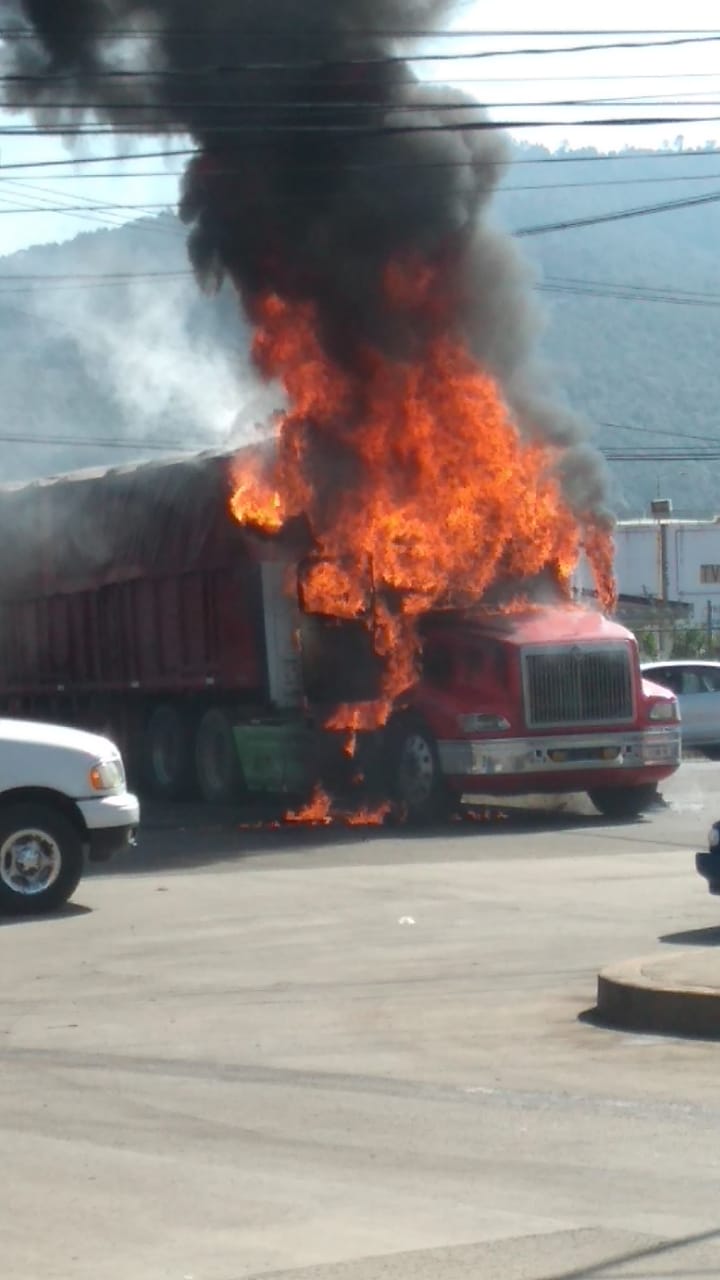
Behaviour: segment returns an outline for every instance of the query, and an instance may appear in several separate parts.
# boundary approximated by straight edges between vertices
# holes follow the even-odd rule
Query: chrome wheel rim
[[[58,879],[62,866],[62,855],[59,845],[47,832],[35,829],[23,829],[12,833],[7,837],[0,848],[0,881],[14,893],[23,896],[34,896],[47,890]]]
[[[428,800],[432,794],[435,778],[435,762],[431,746],[421,734],[412,734],[404,740],[400,763],[400,785],[403,798],[410,804],[420,804]]]

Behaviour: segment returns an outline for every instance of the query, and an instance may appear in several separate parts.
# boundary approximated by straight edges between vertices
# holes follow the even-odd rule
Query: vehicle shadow
[[[715,947],[720,946],[720,926],[711,926],[703,928],[683,931],[658,936],[658,941],[672,945],[706,947]]]
[[[40,923],[44,925],[72,918],[78,918],[92,913],[92,908],[83,904],[71,902],[54,911],[35,914],[4,914],[0,913],[0,928],[12,925],[27,925],[35,923]]]
[[[561,807],[553,809],[514,809],[489,806],[444,823],[415,827],[388,820],[379,825],[350,825],[341,819],[325,825],[283,821],[283,810],[234,808],[209,809],[200,805],[147,806],[136,849],[117,856],[109,863],[89,864],[89,876],[107,876],[189,870],[222,863],[243,862],[262,857],[267,868],[287,866],[290,859],[302,856],[302,865],[380,865],[390,861],[429,862],[438,858],[438,841],[444,841],[448,857],[459,860],[476,858],[480,846],[485,854],[497,843],[506,855],[509,837],[515,853],[527,850],[526,837],[545,833],[649,826],[652,819],[614,820]]]

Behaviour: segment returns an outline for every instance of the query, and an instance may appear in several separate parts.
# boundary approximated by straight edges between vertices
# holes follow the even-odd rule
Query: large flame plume
[[[363,616],[372,590],[376,649],[385,660],[382,706],[339,709],[332,727],[358,729],[385,718],[392,700],[413,682],[416,647],[415,620],[434,607],[469,607],[481,600],[490,586],[550,577],[565,595],[584,535],[602,594],[611,595],[609,536],[589,516],[585,529],[564,501],[556,473],[557,452],[551,446],[523,441],[495,379],[480,368],[453,327],[442,294],[442,274],[414,261],[390,263],[386,277],[387,309],[415,311],[418,330],[426,334],[412,360],[391,359],[368,343],[348,368],[332,358],[322,343],[316,307],[267,294],[257,301],[254,356],[262,373],[283,383],[291,406],[281,421],[274,460],[238,464],[234,475],[233,512],[241,523],[274,533],[292,516],[307,515],[320,557],[304,586],[308,610],[346,618]]]

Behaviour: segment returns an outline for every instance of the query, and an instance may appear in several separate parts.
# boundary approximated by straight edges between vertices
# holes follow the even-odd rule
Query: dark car
[[[711,826],[708,838],[708,851],[696,854],[696,868],[699,874],[707,880],[709,893],[720,895],[720,819]]]

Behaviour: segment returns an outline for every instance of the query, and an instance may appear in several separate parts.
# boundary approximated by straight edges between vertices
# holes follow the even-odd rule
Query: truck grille
[[[632,686],[629,649],[624,646],[589,649],[574,646],[561,649],[526,651],[523,656],[523,664],[527,727],[627,722],[633,719]]]

